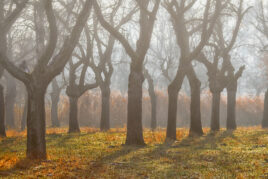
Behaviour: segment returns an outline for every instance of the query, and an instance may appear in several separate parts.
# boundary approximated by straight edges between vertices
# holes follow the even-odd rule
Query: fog
[[[212,131],[219,131],[222,127],[232,131],[238,127],[259,126],[268,127],[268,2],[264,0],[163,0],[112,0],[85,0],[77,1],[71,0],[45,1],[27,0],[1,0],[0,8],[0,134],[6,136],[6,130],[27,131],[27,158],[46,158],[46,128],[68,128],[68,133],[80,133],[83,127],[97,128],[104,133],[112,128],[126,128],[126,145],[145,145],[143,132],[147,127],[153,131],[160,128],[166,131],[166,139],[176,140],[176,127],[187,128],[190,136],[195,135],[200,136],[204,135],[204,128],[208,128]]]

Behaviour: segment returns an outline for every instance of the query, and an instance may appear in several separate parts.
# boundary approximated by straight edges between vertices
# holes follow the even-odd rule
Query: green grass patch
[[[205,136],[189,138],[187,129],[178,129],[177,135],[178,140],[171,144],[164,144],[165,135],[165,131],[160,129],[154,132],[145,129],[144,136],[147,146],[143,147],[127,146],[123,146],[125,138],[125,133],[124,129],[118,130],[112,130],[106,133],[91,129],[91,130],[84,128],[81,134],[67,134],[65,129],[58,129],[48,130],[47,141],[47,147],[48,159],[44,161],[30,161],[25,159],[26,141],[25,134],[18,134],[5,138],[0,138],[0,177],[15,178],[64,178],[67,176],[71,178],[156,178],[230,178],[268,178],[268,131],[257,128],[240,128],[234,132],[222,130],[216,133],[212,134],[206,130]]]

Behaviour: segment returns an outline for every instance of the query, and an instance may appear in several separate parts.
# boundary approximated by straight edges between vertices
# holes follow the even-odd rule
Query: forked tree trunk
[[[81,132],[80,131],[78,119],[78,97],[70,97],[69,95],[69,106],[70,104],[69,113],[69,133]]]
[[[24,131],[26,126],[27,117],[28,105],[28,96],[26,91],[24,99],[25,100],[24,105],[24,109],[21,121],[21,131]]]
[[[178,95],[178,91],[173,89],[170,86],[168,89],[168,100],[169,98],[168,105],[168,121],[166,135],[166,140],[176,140],[176,123],[177,109]]]
[[[52,127],[59,127],[60,125],[58,118],[58,109],[59,97],[60,93],[56,93],[58,94],[52,95],[51,100],[52,104],[51,105],[51,117]]]
[[[219,92],[215,92],[213,93],[212,94],[212,103],[211,120],[211,129],[212,131],[216,131],[220,130],[220,105],[221,93]]]
[[[128,103],[127,110],[128,108],[127,115],[127,132],[126,145],[145,145],[143,137],[142,120],[142,85],[144,80],[144,76],[143,75],[142,70],[140,70],[132,69],[129,76],[128,95]]]
[[[27,126],[27,158],[34,159],[46,159],[46,147],[45,132],[46,128],[45,115],[45,101],[44,99],[46,88],[41,87],[43,88],[35,88],[27,89],[28,93],[28,105]]]
[[[7,86],[7,90],[5,100],[6,104],[5,109],[5,113],[6,125],[11,128],[15,128],[14,110],[16,98],[16,84],[13,78],[8,74],[7,80],[8,78]]]
[[[227,87],[227,129],[230,130],[235,130],[237,128],[236,121],[236,99],[237,85],[237,81],[233,82]]]
[[[106,131],[110,129],[110,90],[109,86],[106,86],[101,88],[102,102],[101,115],[100,130],[102,131]]]
[[[268,128],[268,89],[265,94],[264,105],[263,117],[262,122],[262,128]]]
[[[4,100],[4,96],[3,92],[4,93],[2,85],[0,83],[0,136],[6,137],[4,136],[6,136],[5,127],[5,109]]]
[[[194,79],[193,81],[190,79],[191,95],[190,113],[190,130],[189,135],[203,135],[202,125],[201,120],[201,114],[200,107],[201,109],[200,102],[200,92],[201,94],[200,88],[201,84],[199,80],[198,79]]]

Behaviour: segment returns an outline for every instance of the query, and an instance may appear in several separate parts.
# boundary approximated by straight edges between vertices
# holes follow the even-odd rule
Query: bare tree
[[[208,44],[212,49],[214,54],[212,63],[207,58],[202,52],[197,59],[206,66],[208,72],[209,82],[209,87],[212,94],[212,101],[211,124],[211,130],[216,131],[220,129],[220,105],[221,93],[226,86],[231,91],[230,87],[241,76],[244,69],[244,66],[233,76],[228,75],[229,69],[233,67],[231,63],[231,58],[230,53],[234,46],[239,33],[240,27],[244,16],[248,9],[243,12],[243,0],[240,0],[237,8],[235,4],[229,4],[229,8],[225,8],[224,13],[222,14],[226,14],[231,18],[236,17],[236,22],[233,28],[231,33],[228,34],[228,37],[225,36],[223,28],[227,22],[229,18],[225,19],[225,21],[221,20],[224,18],[223,15],[218,19],[215,30],[213,38]],[[228,96],[229,108],[228,107],[229,114],[227,120],[227,124],[228,128],[235,128],[235,118],[230,116],[230,113],[233,113],[231,108],[235,108],[235,104],[230,105],[230,102],[233,103],[232,98],[236,96],[230,96],[230,92],[229,90]],[[232,35],[229,41],[227,40],[231,34]],[[223,61],[221,65],[220,61],[221,57]]]
[[[124,47],[131,59],[130,71],[128,89],[128,101],[127,128],[127,132],[126,145],[144,145],[143,133],[142,124],[142,85],[144,80],[143,69],[143,64],[146,53],[149,48],[156,15],[160,4],[160,0],[156,0],[151,12],[149,9],[149,0],[146,1],[142,0],[137,0],[140,12],[139,22],[140,30],[139,38],[136,43],[136,50],[134,50],[124,36],[114,27],[105,20],[103,16],[100,8],[97,2],[94,0],[94,6],[95,12],[101,25],[115,37]]]
[[[100,33],[99,35],[100,30],[98,27],[98,23],[96,20],[94,23],[94,39],[97,45],[98,52],[99,58],[99,62],[98,66],[93,60],[90,64],[90,65],[94,72],[96,77],[97,83],[98,83],[101,90],[102,102],[100,127],[101,131],[105,131],[110,129],[110,96],[111,90],[110,88],[112,75],[114,71],[114,68],[112,62],[112,56],[114,48],[115,43],[115,39],[114,36],[109,33],[107,42],[105,43],[100,37]],[[116,1],[114,5],[111,13],[109,13],[109,23],[113,26],[115,26],[115,29],[119,30],[123,25],[130,21],[133,15],[137,12],[137,7],[132,10],[126,15],[116,24],[116,19],[118,11],[121,5],[122,1]]]
[[[268,42],[267,44],[268,38],[268,24],[267,11],[264,11],[267,9],[263,0],[259,0],[257,4],[258,4],[259,7],[258,7],[256,15],[257,23],[258,24],[254,24],[255,27],[260,34],[261,34],[259,38],[260,40],[262,54],[264,54],[264,60],[266,60],[268,51]],[[268,128],[268,88],[265,94],[263,118],[262,123],[262,127],[264,128]]]
[[[157,121],[156,117],[157,113],[157,96],[155,92],[154,81],[148,70],[147,70],[145,66],[144,67],[144,74],[146,81],[147,79],[148,85],[148,90],[150,98],[151,104],[151,130],[154,131],[156,129],[157,125]]]
[[[90,56],[87,55],[81,58],[84,60],[73,64],[72,59],[69,63],[70,68],[69,73],[69,84],[67,87],[66,92],[67,96],[68,94],[70,107],[69,112],[69,133],[76,132],[80,132],[80,130],[78,120],[78,99],[87,91],[91,89],[99,87],[97,83],[87,84],[85,84],[85,80],[89,62],[88,61],[90,57]],[[81,71],[80,69],[79,82],[80,83],[76,84],[76,71],[80,65],[83,65]]]
[[[16,89],[16,82],[14,78],[9,74],[8,73],[5,75],[6,79],[6,84],[7,90],[6,88],[5,103],[6,101],[5,108],[5,113],[6,125],[9,127],[14,129],[15,127],[14,111],[14,107],[15,105],[17,92]]]
[[[171,17],[171,21],[177,38],[177,43],[181,50],[181,54],[179,64],[176,75],[174,79],[169,86],[168,89],[169,102],[168,107],[168,123],[166,137],[167,139],[176,140],[176,125],[177,103],[178,94],[181,88],[185,76],[187,76],[190,84],[191,90],[191,103],[190,108],[191,112],[190,135],[194,134],[201,135],[203,134],[201,122],[200,101],[200,88],[201,84],[192,66],[191,61],[195,59],[199,54],[206,44],[210,37],[213,31],[217,18],[219,17],[222,6],[222,2],[218,0],[214,1],[208,0],[206,3],[202,19],[200,23],[189,30],[187,28],[195,19],[186,19],[186,13],[198,2],[194,0],[190,1],[183,1],[179,2],[175,0],[170,1],[165,1],[165,7],[169,13]],[[195,48],[190,46],[190,38],[197,32],[199,33],[200,29],[202,30],[199,44]],[[213,8],[213,2],[215,2],[213,14],[210,13]]]
[[[56,78],[52,81],[51,85],[52,89],[52,90],[50,94],[51,100],[51,119],[52,127],[60,127],[60,123],[58,117],[58,105],[60,100],[60,96],[61,92],[66,85],[64,80],[63,79],[64,83],[62,84],[60,84]],[[64,77],[64,74],[63,75]]]
[[[10,8],[8,12],[5,11],[5,3],[4,1],[0,1],[0,42],[0,53],[7,53],[7,36],[8,32],[13,24],[16,20],[28,1],[29,0],[25,0],[21,2],[13,1],[9,3],[11,3],[10,6],[11,7],[15,6],[15,9]],[[5,104],[3,87],[4,86],[0,85],[0,131],[0,135],[2,136],[6,136],[5,129]],[[1,64],[0,66],[0,78],[2,77],[4,69],[3,68]]]
[[[18,79],[24,83],[27,89],[28,95],[28,102],[27,125],[27,157],[32,158],[41,159],[46,158],[45,123],[45,104],[44,98],[46,91],[47,87],[54,77],[58,75],[63,69],[65,65],[68,61],[79,39],[80,35],[87,20],[89,16],[92,5],[92,0],[86,0],[74,27],[73,28],[69,38],[65,41],[62,47],[58,53],[53,57],[57,42],[57,29],[56,20],[54,15],[54,11],[52,7],[52,2],[48,0],[45,1],[43,1],[44,5],[45,12],[48,22],[50,31],[49,38],[48,42],[43,53],[39,59],[38,57],[37,63],[34,68],[31,74],[27,73],[23,71],[11,62],[11,60],[7,57],[5,52],[1,50],[0,53],[0,62],[8,72]]]
[[[102,101],[100,126],[101,131],[106,131],[110,129],[110,94],[111,92],[110,87],[111,83],[111,79],[113,72],[113,68],[112,61],[111,61],[113,49],[115,41],[114,37],[110,35],[109,38],[108,43],[104,52],[103,53],[102,46],[102,42],[99,37],[97,28],[95,25],[94,32],[95,40],[97,44],[100,63],[97,66],[94,61],[90,64],[95,74],[97,82],[100,85]]]

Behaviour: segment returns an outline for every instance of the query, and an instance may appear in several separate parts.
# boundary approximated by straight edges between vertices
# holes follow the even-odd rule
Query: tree
[[[24,108],[21,120],[21,131],[24,131],[26,126],[27,117],[28,105],[28,95],[26,90],[24,90]],[[24,61],[20,64],[19,68],[23,71],[25,72],[29,72],[28,66],[27,65],[25,61]]]
[[[267,115],[268,117],[268,111],[266,110],[268,107],[268,89],[265,94],[264,103],[263,119],[262,122],[262,128],[268,128],[268,123],[267,125],[268,121],[267,123],[268,120],[267,117],[268,119]]]
[[[10,7],[14,7],[15,5],[15,9],[10,8],[8,12],[5,13],[5,3],[4,1],[0,1],[0,42],[0,53],[7,53],[7,34],[13,24],[16,20],[28,1],[29,0],[23,0],[23,1],[19,3],[20,2],[14,1],[10,2]],[[6,136],[5,129],[5,107],[4,92],[3,87],[4,86],[0,85],[0,132],[0,136]],[[4,70],[2,65],[0,65],[0,78],[2,77],[3,73]]]
[[[80,132],[79,124],[78,119],[78,99],[87,91],[91,89],[99,87],[97,83],[87,84],[85,84],[85,81],[87,70],[89,66],[89,61],[92,60],[92,48],[91,39],[88,39],[90,37],[87,37],[87,46],[86,53],[84,50],[82,46],[80,44],[80,48],[82,56],[75,55],[80,59],[78,62],[74,63],[72,59],[69,63],[70,68],[69,73],[69,85],[67,86],[66,93],[68,95],[69,99],[69,103],[70,107],[69,112],[69,133],[78,132]],[[82,64],[82,70],[80,70],[79,80],[78,84],[76,84],[76,80],[77,78],[76,74],[77,70]]]
[[[9,74],[7,74],[5,75],[6,79],[7,89],[6,88],[5,103],[6,101],[5,108],[5,113],[6,125],[11,128],[15,128],[14,110],[14,109],[16,98],[17,93],[16,88],[16,82],[14,78]]]
[[[218,0],[215,3],[213,14],[211,16],[210,12],[212,8],[212,1],[208,0],[206,3],[201,23],[193,26],[192,30],[187,30],[189,25],[196,20],[195,18],[191,19],[186,19],[186,14],[194,5],[197,1],[183,1],[179,2],[175,0],[170,1],[165,1],[165,8],[169,13],[171,17],[171,21],[176,35],[177,43],[180,48],[181,54],[178,69],[175,77],[168,87],[168,123],[166,136],[167,140],[176,140],[176,125],[177,103],[178,94],[181,88],[185,76],[187,76],[190,84],[191,90],[191,103],[190,108],[191,114],[190,131],[190,135],[194,134],[201,135],[203,134],[201,122],[200,101],[200,88],[201,84],[194,70],[191,62],[197,57],[206,44],[210,37],[213,31],[216,21],[220,14],[222,6],[222,2]],[[192,36],[199,32],[200,28],[202,30],[199,44],[195,47],[190,47],[190,41]]]
[[[101,90],[101,100],[102,98],[101,107],[101,111],[100,130],[102,131],[106,131],[110,129],[110,96],[111,92],[110,87],[111,83],[111,79],[113,72],[113,67],[111,59],[115,41],[114,37],[111,35],[109,36],[108,43],[104,46],[106,47],[104,53],[103,51],[102,42],[99,37],[97,27],[97,23],[95,23],[94,32],[95,40],[97,44],[98,51],[99,57],[99,63],[97,66],[93,60],[90,64],[95,74],[97,82],[98,83]],[[114,17],[110,17],[111,19]],[[114,16],[114,13],[110,13],[113,14]]]
[[[58,104],[60,100],[60,95],[62,90],[65,86],[65,84],[61,85],[59,83],[57,79],[55,78],[52,82],[51,87],[52,85],[52,90],[50,94],[51,100],[51,117],[52,127],[60,127],[60,123],[58,117]]]
[[[241,67],[239,71],[235,75],[235,76],[230,78],[228,74],[229,70],[227,69],[233,68],[231,62],[231,56],[229,55],[232,50],[234,46],[239,33],[240,28],[243,18],[246,13],[248,9],[243,12],[243,0],[240,0],[238,7],[230,3],[228,8],[225,9],[223,14],[227,14],[227,16],[233,18],[235,15],[236,19],[236,22],[234,26],[234,29],[230,30],[232,33],[228,33],[228,36],[224,34],[223,28],[230,18],[226,18],[224,22],[223,20],[224,16],[223,15],[218,19],[215,30],[213,36],[214,38],[208,44],[213,50],[214,54],[212,58],[213,60],[211,63],[208,59],[202,52],[197,60],[204,64],[207,68],[209,80],[209,88],[212,94],[211,127],[211,131],[216,131],[220,129],[220,110],[221,92],[227,87],[231,91],[230,86],[234,84],[241,75],[245,67]],[[232,109],[236,105],[230,103],[234,102],[231,98],[236,97],[229,92],[228,95],[229,108],[227,110],[229,111],[227,121],[229,128],[235,128],[235,123],[234,118],[230,116]],[[222,64],[220,61],[222,57]],[[230,34],[232,35],[230,39]],[[228,41],[228,37],[230,40]]]
[[[37,63],[33,70],[30,74],[23,71],[11,62],[11,60],[7,57],[5,52],[1,50],[0,53],[0,62],[8,72],[18,79],[24,83],[27,89],[28,95],[28,102],[27,125],[27,157],[37,159],[46,159],[45,123],[45,104],[44,98],[46,91],[47,87],[54,77],[58,75],[63,69],[65,65],[68,61],[79,39],[80,35],[87,20],[89,16],[92,4],[92,0],[85,0],[84,6],[79,15],[74,26],[70,35],[65,41],[62,47],[58,53],[54,57],[54,54],[57,42],[57,27],[53,9],[52,6],[52,2],[48,0],[44,1],[43,0],[45,12],[49,26],[49,39],[46,46],[44,51],[40,58],[38,58]]]
[[[229,65],[228,72],[229,84],[228,82],[227,89],[227,119],[226,128],[229,130],[234,130],[237,128],[236,121],[236,97],[238,80],[242,75],[243,72],[245,68],[245,66],[242,66],[235,74],[233,66]]]
[[[148,85],[148,90],[150,98],[151,104],[151,130],[154,131],[156,129],[157,125],[156,113],[157,107],[157,96],[155,92],[154,83],[154,81],[148,70],[147,70],[145,66],[144,69],[144,74],[146,81],[147,79]]]
[[[97,2],[94,0],[94,6],[95,12],[101,25],[117,39],[123,46],[131,59],[130,71],[128,87],[128,101],[127,126],[127,130],[126,145],[144,145],[143,133],[142,124],[142,85],[144,80],[143,69],[143,63],[148,49],[149,49],[152,33],[157,12],[160,4],[160,0],[156,0],[152,9],[152,11],[148,10],[149,6],[149,0],[146,1],[142,0],[137,0],[140,12],[139,18],[139,22],[140,32],[139,37],[136,43],[136,50],[133,49],[125,37],[114,27],[105,20],[103,16],[100,8]]]
[[[114,68],[112,62],[112,56],[114,48],[115,42],[115,38],[110,34],[108,35],[108,39],[106,43],[101,40],[101,39],[98,32],[101,30],[98,28],[98,23],[96,20],[94,23],[94,40],[96,41],[98,52],[99,58],[99,62],[98,66],[93,60],[90,64],[90,65],[94,72],[96,77],[97,83],[98,83],[101,90],[102,101],[101,114],[101,118],[100,127],[101,131],[106,131],[110,129],[110,97],[111,89],[110,91],[111,79],[112,75],[114,71]],[[116,26],[115,29],[119,30],[123,25],[130,21],[132,16],[136,13],[137,9],[135,7],[134,9],[120,20]],[[115,18],[121,4],[121,1],[117,1],[113,6],[112,11],[109,16],[109,22],[113,27],[115,24]]]
[[[256,14],[257,24],[254,24],[255,29],[257,30],[260,35],[259,36],[261,47],[261,51],[263,55],[264,53],[264,58],[262,59],[266,60],[264,62],[266,67],[266,62],[268,50],[268,42],[267,44],[268,38],[268,24],[267,11],[264,11],[267,9],[263,0],[261,0],[257,3],[259,7]],[[265,94],[263,115],[262,126],[264,128],[268,128],[268,88]]]

